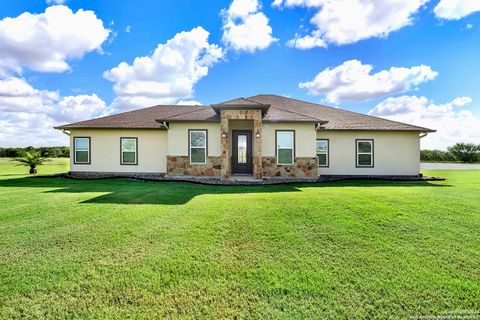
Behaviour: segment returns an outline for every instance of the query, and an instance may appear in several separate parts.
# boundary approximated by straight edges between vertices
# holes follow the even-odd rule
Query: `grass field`
[[[20,174],[28,170],[1,159],[0,164],[0,318],[195,318],[316,319],[401,318],[424,315],[440,315],[459,310],[480,310],[480,171],[444,171],[427,173],[448,178],[443,182],[348,182],[270,186],[226,187],[120,180],[79,181],[56,178],[30,178]],[[68,170],[64,160],[38,168],[41,174]]]

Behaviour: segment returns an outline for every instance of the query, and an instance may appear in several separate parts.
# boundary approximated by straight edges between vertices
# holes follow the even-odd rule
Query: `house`
[[[165,174],[169,176],[209,176],[226,179],[234,175],[250,175],[257,179],[269,177],[291,177],[316,178],[320,175],[397,176],[419,176],[419,165],[420,138],[434,130],[276,95],[263,94],[245,98],[240,98],[208,106],[161,105],[55,127],[70,135],[71,155],[71,172],[78,174]]]

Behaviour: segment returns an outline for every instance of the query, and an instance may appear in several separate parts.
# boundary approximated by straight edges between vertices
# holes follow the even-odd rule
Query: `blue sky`
[[[273,93],[435,128],[437,133],[422,140],[422,148],[444,148],[457,140],[479,142],[480,136],[480,0],[407,0],[403,2],[388,0],[348,0],[342,1],[312,0],[158,1],[52,1],[3,0],[0,14],[0,146],[50,145],[67,144],[66,136],[50,128],[60,123],[71,122],[159,103],[192,102],[206,104],[263,93]],[[169,67],[167,58],[173,56],[191,60],[183,67]],[[185,32],[184,36],[166,45],[155,56],[154,51],[159,44],[165,44],[181,32]],[[132,65],[136,57],[147,57],[146,65]],[[106,71],[116,68],[123,62],[127,64],[108,75]],[[46,12],[48,7],[57,9],[55,14]],[[20,18],[27,13],[31,14],[29,19]],[[151,64],[154,70],[144,71]],[[188,44],[195,40],[194,49]]]

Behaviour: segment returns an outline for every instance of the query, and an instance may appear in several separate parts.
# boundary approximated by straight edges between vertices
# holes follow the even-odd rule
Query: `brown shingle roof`
[[[238,98],[231,100],[220,103],[219,105],[262,105],[262,103],[261,103],[244,98]]]
[[[245,98],[241,98],[224,102],[218,105],[271,106],[263,117],[263,121],[278,122],[289,122],[294,121],[323,123],[321,128],[328,130],[388,130],[434,132],[434,130],[344,110],[280,96],[263,94]],[[164,128],[160,122],[188,121],[215,122],[220,120],[219,116],[211,106],[196,106],[162,105],[132,111],[90,120],[55,127],[59,129],[90,128],[160,129]]]
[[[283,110],[290,111],[316,118],[329,121],[321,127],[326,130],[388,130],[411,131],[434,132],[435,130],[376,117],[354,112],[303,101],[276,95],[264,94],[249,97],[248,99],[261,103],[271,105],[271,109],[276,108]]]
[[[121,113],[114,115],[97,118],[64,125],[55,127],[57,129],[91,128],[127,128],[152,129],[163,128],[162,124],[155,120],[169,117],[173,117],[192,112],[204,107],[198,106],[160,105]]]

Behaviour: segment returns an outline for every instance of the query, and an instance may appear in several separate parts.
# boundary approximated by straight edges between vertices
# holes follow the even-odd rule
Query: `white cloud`
[[[49,6],[44,13],[36,14],[24,13],[14,18],[5,18],[0,21],[0,76],[6,76],[14,72],[20,73],[24,67],[43,72],[61,72],[69,70],[70,66],[67,61],[73,59],[80,59],[87,53],[95,50],[100,51],[102,43],[108,38],[110,31],[103,26],[102,20],[98,19],[93,11],[85,11],[81,9],[74,13],[67,6]]]
[[[202,104],[203,103],[193,100],[179,100],[181,101],[177,102],[177,105],[197,105],[201,106]]]
[[[106,104],[96,94],[88,95],[68,96],[62,97],[57,91],[40,90],[35,88],[21,78],[10,77],[5,79],[0,79],[0,128],[0,146],[19,146],[34,145],[38,146],[55,145],[65,145],[69,142],[60,131],[53,129],[54,126],[66,123],[79,121],[106,114]]]
[[[470,110],[463,108],[473,101],[468,97],[458,97],[447,103],[443,104],[436,104],[425,97],[409,96],[399,96],[401,97],[388,98],[381,102],[368,113],[371,115],[378,116],[397,121],[409,123],[437,130],[421,140],[423,149],[443,149],[458,142],[471,142],[478,143],[480,126],[480,117]]]
[[[125,28],[125,32],[130,33],[131,31],[131,26],[129,25]]]
[[[476,0],[441,0],[434,9],[434,14],[435,12],[436,17],[451,20],[457,20],[466,16],[474,12],[480,11],[480,1]]]
[[[315,29],[310,35],[302,36],[298,35],[293,39],[288,42],[288,45],[302,49],[307,49],[317,47],[325,47],[327,43],[342,45],[348,44],[373,37],[386,37],[390,33],[400,29],[412,23],[412,17],[427,0],[274,0],[273,5],[277,7],[291,7],[300,6],[310,8],[315,8],[318,10],[310,21]]]
[[[317,47],[327,47],[327,43],[322,39],[320,34],[319,34],[318,30],[316,30],[310,35],[303,36],[303,37],[296,34],[294,39],[289,40],[287,43],[288,46],[302,50],[306,50]]]
[[[426,65],[415,66],[410,68],[402,67],[394,67],[371,74],[373,67],[358,60],[349,60],[332,69],[327,68],[320,72],[316,76],[312,81],[300,83],[299,87],[308,90],[308,93],[314,95],[325,95],[327,101],[335,103],[341,101],[364,101],[395,93],[405,92],[413,89],[422,83],[433,79],[439,74]]]
[[[208,43],[209,33],[201,27],[196,27],[190,31],[178,33],[164,44],[159,44],[151,56],[136,57],[132,65],[125,62],[121,63],[116,67],[103,73],[104,77],[114,83],[114,91],[118,95],[113,103],[113,107],[118,110],[126,110],[158,104],[173,104],[182,99],[189,98],[193,95],[193,87],[199,80],[207,75],[210,67],[223,57],[223,50],[217,45]]]
[[[263,12],[260,12],[260,5],[257,0],[233,0],[229,8],[222,10],[223,22],[223,42],[234,50],[252,52],[264,49],[270,46],[274,42],[278,40],[272,36],[272,29],[266,16]]]
[[[67,1],[65,0],[46,0],[46,3],[49,4],[63,4]]]

